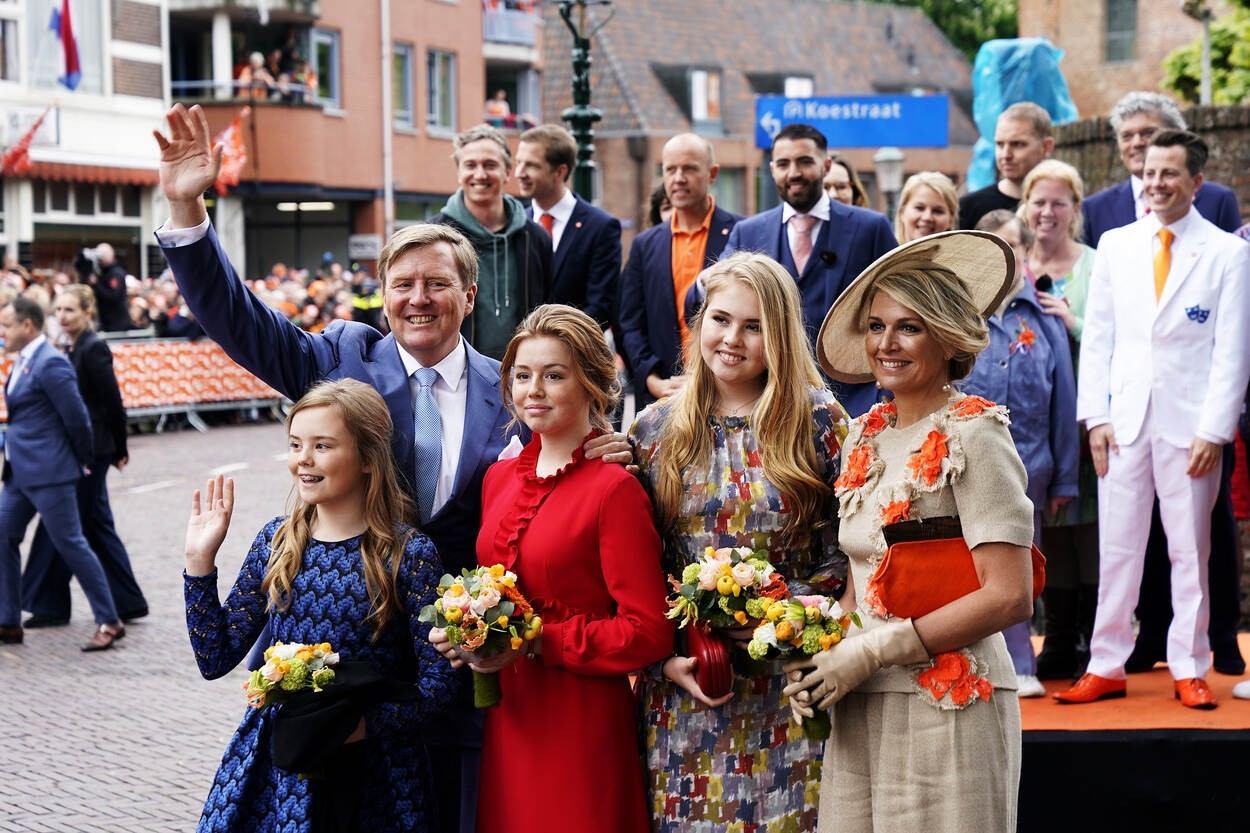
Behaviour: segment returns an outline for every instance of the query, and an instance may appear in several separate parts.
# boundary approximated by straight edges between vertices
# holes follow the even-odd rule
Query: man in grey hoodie
[[[517,325],[529,311],[550,300],[552,245],[547,233],[535,222],[528,220],[522,203],[503,191],[512,167],[511,153],[503,135],[496,129],[482,123],[455,136],[453,153],[460,187],[431,222],[455,227],[472,242],[479,259],[478,293],[472,314],[463,321],[462,334],[476,350],[494,359],[501,358]]]

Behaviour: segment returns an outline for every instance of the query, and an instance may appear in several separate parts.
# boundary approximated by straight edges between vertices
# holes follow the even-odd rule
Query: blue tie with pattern
[[[432,392],[432,386],[439,376],[433,368],[419,368],[413,375],[417,383],[417,391],[414,398],[413,411],[415,458],[415,478],[416,494],[421,522],[427,522],[431,515],[441,466],[442,448],[442,432],[441,417]]]

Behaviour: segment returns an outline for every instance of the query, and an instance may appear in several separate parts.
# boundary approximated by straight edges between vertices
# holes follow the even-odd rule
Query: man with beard
[[[889,223],[880,213],[831,201],[822,185],[831,164],[825,135],[808,124],[791,124],[782,129],[773,140],[770,168],[783,204],[737,224],[730,232],[724,256],[738,250],[763,252],[781,263],[795,278],[800,290],[805,327],[813,343],[827,311],[854,278],[880,256],[898,245]],[[875,386],[835,383],[835,395],[853,417],[865,412],[876,400]]]

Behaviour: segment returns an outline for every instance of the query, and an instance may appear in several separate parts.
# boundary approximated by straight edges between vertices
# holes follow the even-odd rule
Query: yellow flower
[[[722,596],[734,595],[741,590],[739,586],[730,575],[721,575],[717,581],[717,590]]]
[[[323,642],[317,646],[320,651],[325,654],[328,654],[333,652],[331,644],[328,642]]]
[[[510,643],[512,650],[518,650],[521,646],[523,642],[522,638],[518,637],[510,637]]]
[[[498,616],[496,621],[499,626],[507,626],[508,622],[508,616],[504,615]]]
[[[734,611],[734,618],[737,623],[741,625],[745,625],[749,620],[749,618],[744,611]]]
[[[503,578],[506,572],[505,567],[501,564],[495,564],[489,568],[489,572],[492,577],[498,579]]]
[[[449,623],[459,623],[463,615],[463,610],[459,608],[450,608],[443,613]]]

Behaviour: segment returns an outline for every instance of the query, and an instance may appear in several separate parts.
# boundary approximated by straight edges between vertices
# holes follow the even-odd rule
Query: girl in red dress
[[[534,434],[519,457],[492,465],[484,480],[482,524],[477,541],[478,561],[483,566],[501,563],[518,575],[518,585],[543,619],[542,637],[516,651],[472,662],[475,671],[500,674],[503,702],[486,713],[478,819],[478,831],[566,829],[644,833],[650,829],[638,746],[637,711],[627,675],[671,654],[674,626],[665,616],[666,590],[660,565],[661,548],[646,491],[623,466],[583,458],[582,446],[589,434],[607,431],[619,391],[612,356],[597,324],[584,312],[561,304],[538,307],[521,323],[500,364],[506,403]],[[430,638],[447,655],[454,656],[443,632],[433,631]]]

